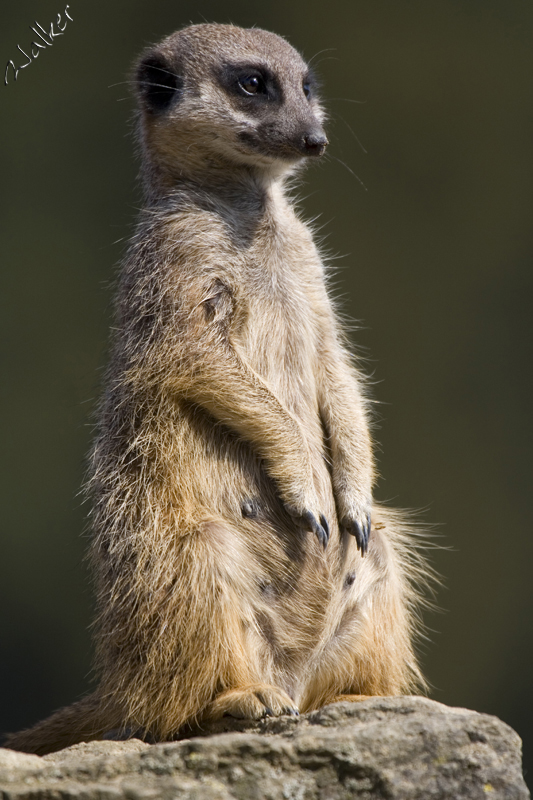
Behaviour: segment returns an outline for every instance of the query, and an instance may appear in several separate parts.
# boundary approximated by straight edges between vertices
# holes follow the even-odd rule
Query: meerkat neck
[[[189,169],[185,168],[170,174],[167,169],[162,170],[153,164],[145,165],[141,174],[146,206],[160,205],[178,194],[188,193],[196,195],[208,195],[227,206],[239,208],[252,206],[263,207],[284,197],[285,185],[287,174],[255,169],[249,166],[236,166],[220,165],[217,171],[212,164],[206,164],[204,168]]]

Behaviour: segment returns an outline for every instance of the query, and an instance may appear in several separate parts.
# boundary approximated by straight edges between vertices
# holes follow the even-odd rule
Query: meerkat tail
[[[44,720],[30,728],[7,736],[2,746],[10,749],[38,755],[45,755],[81,742],[85,742],[102,738],[108,730],[120,726],[120,721],[114,718],[113,714],[104,708],[99,693],[95,692],[69,706],[60,709]]]

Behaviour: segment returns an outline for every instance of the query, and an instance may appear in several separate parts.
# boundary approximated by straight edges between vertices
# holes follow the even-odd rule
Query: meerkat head
[[[285,172],[306,158],[322,156],[328,142],[323,128],[324,114],[316,95],[316,81],[309,67],[297,52],[280,36],[258,29],[243,29],[229,25],[203,24],[188,27],[170,36],[143,54],[136,68],[135,81],[141,112],[141,129],[145,155],[160,176],[169,180],[199,170],[211,170],[243,167],[275,175]]]

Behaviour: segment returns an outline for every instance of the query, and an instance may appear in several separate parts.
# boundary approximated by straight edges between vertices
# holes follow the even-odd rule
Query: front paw
[[[239,688],[230,689],[218,695],[208,707],[202,716],[206,721],[216,720],[226,716],[231,716],[238,719],[261,719],[266,717],[287,715],[292,716],[299,716],[299,711],[294,702],[282,689],[266,684],[258,684]]]
[[[324,515],[320,513],[314,513],[310,510],[306,508],[300,511],[290,506],[285,506],[288,512],[298,524],[306,530],[313,532],[324,549],[326,549],[330,535],[330,531],[328,523]]]
[[[354,505],[349,511],[340,517],[339,526],[341,533],[346,532],[355,538],[358,549],[363,557],[368,550],[368,546],[371,530],[371,513],[370,506],[360,506],[358,507]]]

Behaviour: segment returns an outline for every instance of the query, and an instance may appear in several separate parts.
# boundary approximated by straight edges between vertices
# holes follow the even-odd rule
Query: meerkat
[[[364,380],[353,362],[326,287],[325,268],[309,227],[299,218],[286,194],[286,178],[304,163],[320,158],[328,144],[315,78],[302,57],[283,38],[263,30],[204,23],[180,30],[142,54],[135,71],[145,204],[120,275],[111,354],[90,468],[92,544],[90,553],[98,607],[94,636],[99,687],[90,695],[34,727],[8,738],[7,747],[43,754],[80,741],[133,732],[157,742],[174,738],[187,725],[229,716],[249,718],[306,712],[331,702],[410,692],[425,685],[413,649],[419,584],[425,571],[402,516],[373,502],[374,464]]]

